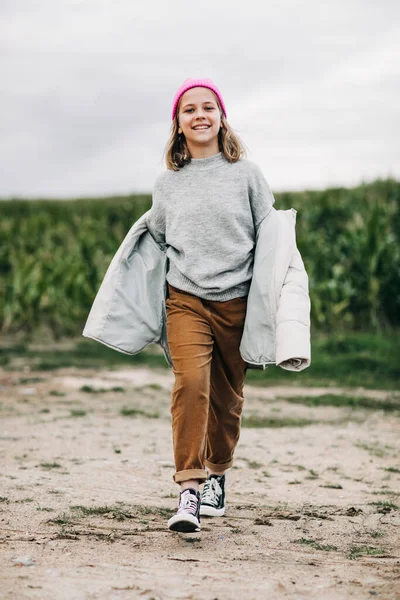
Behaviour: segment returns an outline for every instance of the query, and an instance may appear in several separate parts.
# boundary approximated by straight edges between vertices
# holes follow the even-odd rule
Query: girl
[[[147,219],[148,230],[158,243],[166,244],[169,267],[167,275],[168,292],[166,301],[167,337],[175,377],[171,405],[173,443],[176,471],[172,479],[181,486],[177,513],[168,522],[168,529],[181,532],[200,531],[200,516],[222,516],[225,512],[225,473],[232,466],[234,452],[239,438],[244,384],[247,367],[239,351],[246,313],[247,297],[252,277],[255,243],[259,226],[274,205],[274,197],[259,167],[244,157],[245,151],[240,141],[227,122],[227,113],[221,93],[211,79],[187,79],[175,94],[172,109],[172,128],[166,154],[167,170],[156,179],[153,192],[153,203]],[[200,496],[199,487],[203,482],[204,486]]]

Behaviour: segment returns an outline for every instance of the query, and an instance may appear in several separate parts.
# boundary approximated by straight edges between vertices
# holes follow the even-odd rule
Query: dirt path
[[[228,475],[228,511],[224,518],[202,520],[202,531],[197,534],[174,534],[166,530],[166,521],[176,508],[178,488],[172,481],[173,467],[169,407],[172,374],[141,369],[101,371],[65,369],[48,373],[0,373],[1,404],[0,457],[0,549],[0,598],[17,600],[102,599],[176,599],[217,600],[275,598],[334,600],[377,598],[400,599],[400,496],[400,412],[329,407],[310,407],[279,398],[297,395],[320,395],[325,390],[246,386],[245,418],[256,427],[243,427],[234,465]],[[394,393],[357,390],[353,393],[383,400]],[[275,426],[258,427],[266,418]],[[345,391],[329,388],[329,394]]]

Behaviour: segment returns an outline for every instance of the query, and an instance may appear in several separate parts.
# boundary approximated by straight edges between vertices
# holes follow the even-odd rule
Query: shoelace
[[[188,512],[191,514],[196,515],[197,511],[198,503],[198,498],[189,492],[190,493],[184,493],[181,495],[180,502],[178,510],[178,513],[183,512]]]
[[[205,481],[202,494],[202,502],[215,506],[218,504],[218,496],[222,493],[222,489],[219,483],[216,478],[210,478]]]

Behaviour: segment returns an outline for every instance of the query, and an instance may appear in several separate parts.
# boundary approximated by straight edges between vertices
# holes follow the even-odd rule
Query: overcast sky
[[[0,63],[1,75],[0,108],[0,197],[78,197],[151,191],[155,177],[166,168],[163,155],[170,131],[172,99],[178,87],[188,77],[212,78],[224,97],[229,123],[247,146],[247,157],[259,164],[273,191],[323,188],[334,185],[353,185],[379,177],[400,177],[400,3],[395,0],[305,0],[253,1],[218,0],[202,2],[159,0],[0,0]]]

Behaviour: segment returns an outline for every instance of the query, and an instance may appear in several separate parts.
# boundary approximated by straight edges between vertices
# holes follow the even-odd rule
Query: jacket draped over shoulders
[[[246,318],[240,348],[241,355],[250,368],[266,368],[270,365],[276,365],[286,370],[300,371],[311,365],[310,322],[310,300],[308,286],[308,277],[299,251],[296,245],[295,224],[297,211],[293,209],[279,210],[272,208],[259,226],[254,257],[253,274],[248,297]],[[165,244],[158,243],[151,234],[146,222],[151,212],[147,211],[133,224],[111,262],[95,298],[83,331],[83,336],[96,340],[118,351],[128,354],[136,354],[154,342],[161,346],[168,364],[172,366],[166,331],[166,301],[168,262]]]

